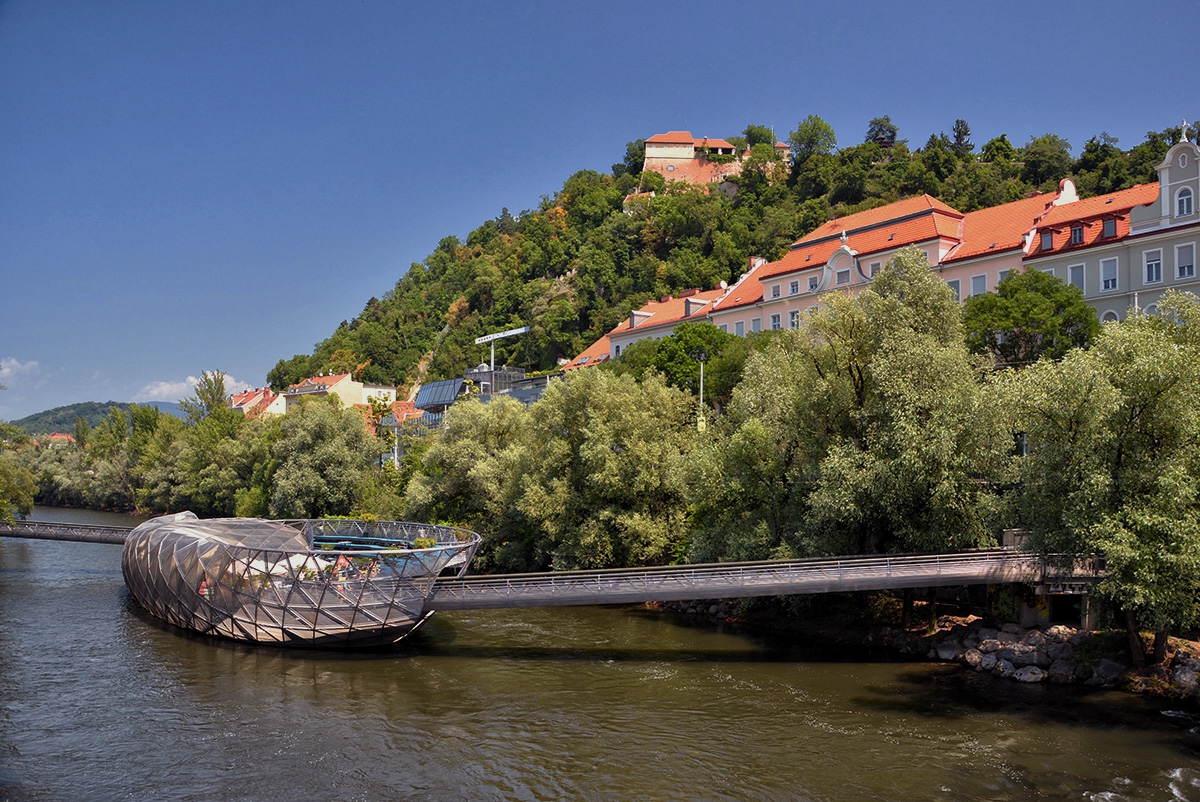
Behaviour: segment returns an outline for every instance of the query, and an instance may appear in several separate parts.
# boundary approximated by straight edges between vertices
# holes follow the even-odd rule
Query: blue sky
[[[674,3],[122,2],[0,0],[0,384],[0,420],[75,402],[179,400],[203,370],[224,370],[234,387],[260,385],[277,360],[305,352],[385,291],[447,235],[461,236],[501,211],[533,208],[577,169],[609,170],[631,140],[678,128],[703,136],[730,137],[750,123],[772,126],[782,140],[807,113],[819,114],[834,127],[842,144],[861,142],[870,118],[888,114],[915,148],[964,117],[977,145],[1003,132],[1017,145],[1049,131],[1067,138],[1077,154],[1086,138],[1105,130],[1130,148],[1146,134],[1200,115],[1192,69],[1196,26],[1192,3],[1162,2],[1143,15],[1120,3]]]

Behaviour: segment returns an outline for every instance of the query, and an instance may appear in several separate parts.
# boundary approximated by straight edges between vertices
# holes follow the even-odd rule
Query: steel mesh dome
[[[156,617],[187,629],[246,641],[326,646],[383,644],[398,641],[425,618],[425,601],[442,571],[464,572],[481,540],[477,534],[452,527],[393,522],[236,519],[201,519],[189,512],[152,519],[135,528],[126,539],[122,560],[124,579],[135,600]]]

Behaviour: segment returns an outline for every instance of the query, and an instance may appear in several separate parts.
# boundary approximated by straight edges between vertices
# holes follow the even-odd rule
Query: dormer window
[[[808,278],[808,292],[815,292],[819,285],[819,281],[818,277],[813,276]]]
[[[1071,227],[1070,243],[1073,245],[1082,244],[1083,242],[1083,225],[1076,225]]]
[[[1193,194],[1191,188],[1183,187],[1177,194],[1177,216],[1190,216],[1193,212]]]
[[[1041,240],[1040,249],[1043,251],[1048,251],[1053,249],[1053,233],[1049,231],[1041,233]]]
[[[1103,221],[1103,236],[1106,238],[1112,238],[1116,237],[1117,231],[1116,218],[1110,218]]]
[[[770,297],[773,299],[781,297],[781,285],[777,284],[771,285],[770,292]]]

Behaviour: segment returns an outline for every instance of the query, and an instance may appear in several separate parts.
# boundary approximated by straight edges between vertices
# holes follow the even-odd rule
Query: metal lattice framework
[[[190,512],[148,520],[127,535],[121,565],[130,594],[148,611],[167,622],[200,632],[248,641],[330,646],[387,644],[400,639],[425,619],[425,601],[443,570],[464,572],[481,540],[477,534],[451,527],[395,522],[372,524],[359,521],[274,521],[258,519],[199,519]]]

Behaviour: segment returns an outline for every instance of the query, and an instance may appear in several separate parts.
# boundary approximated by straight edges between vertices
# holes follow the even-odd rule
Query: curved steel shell
[[[481,540],[477,534],[451,527],[395,522],[367,523],[360,521],[275,521],[259,519],[199,519],[189,512],[152,519],[135,528],[125,541],[122,564],[126,585],[139,604],[159,618],[190,630],[247,641],[317,646],[365,646],[399,641],[425,618],[425,602],[441,572],[463,574]]]

